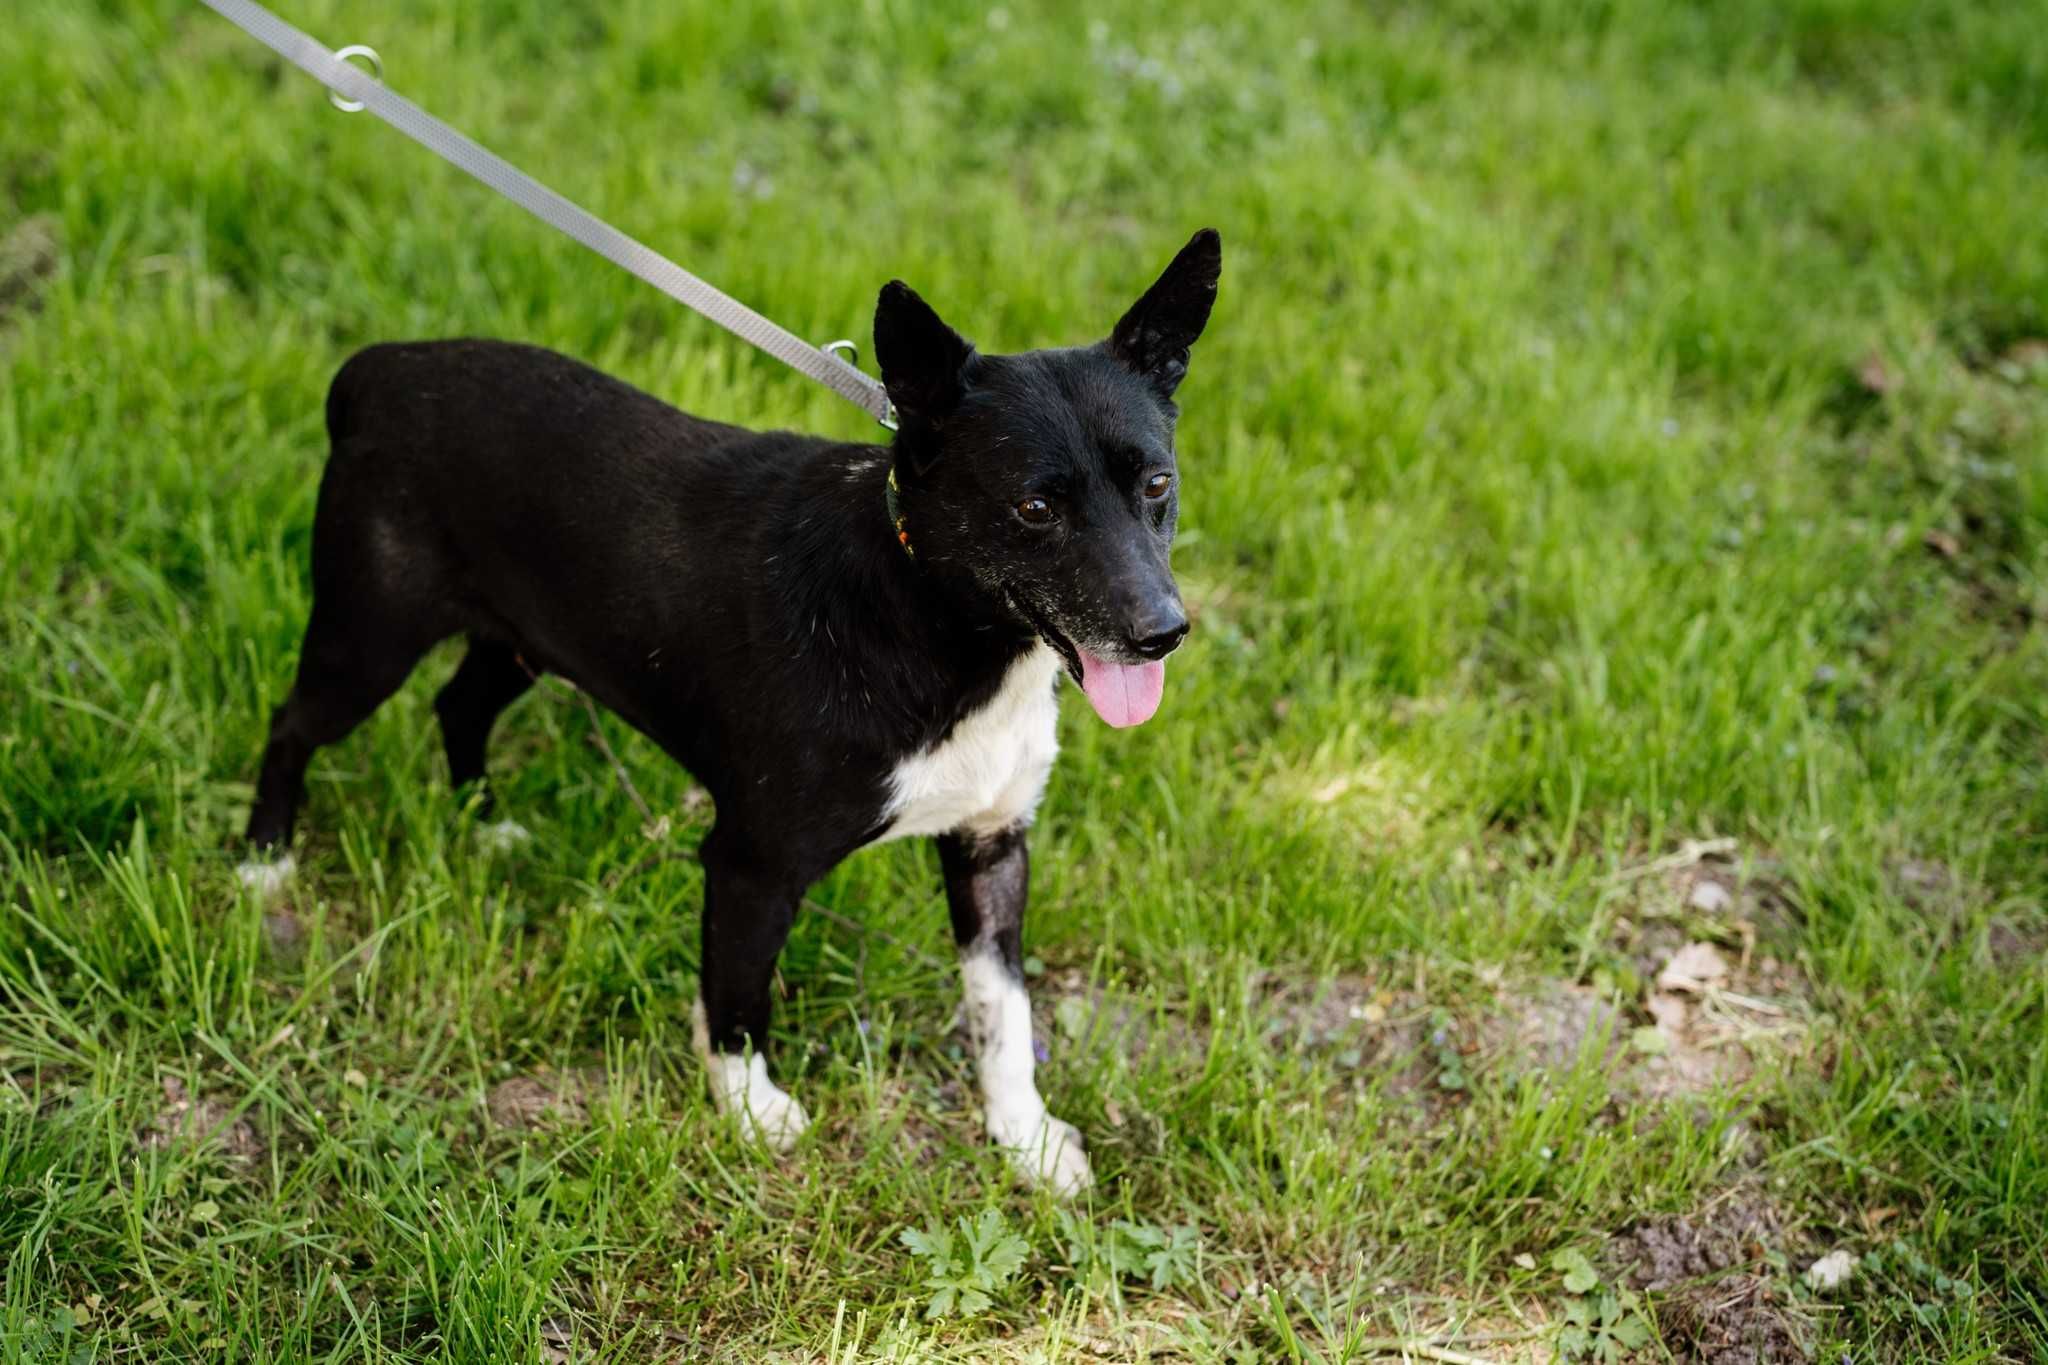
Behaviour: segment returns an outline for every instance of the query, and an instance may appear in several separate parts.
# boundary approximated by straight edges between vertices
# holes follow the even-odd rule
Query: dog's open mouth
[[[1063,659],[1068,673],[1083,692],[1100,718],[1111,727],[1126,728],[1143,724],[1157,712],[1163,696],[1165,665],[1162,659],[1133,664],[1118,664],[1101,658],[1072,643],[1031,604],[1012,592],[1009,600]]]

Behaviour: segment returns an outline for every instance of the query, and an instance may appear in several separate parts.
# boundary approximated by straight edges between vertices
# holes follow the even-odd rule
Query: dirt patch
[[[1705,941],[1680,942],[1647,977],[1641,996],[1632,1002],[1590,984],[1554,979],[1501,985],[1494,1008],[1478,1025],[1480,1063],[1501,1066],[1512,1074],[1538,1070],[1564,1072],[1585,1061],[1603,1070],[1616,1097],[1667,1100],[1742,1086],[1766,1063],[1798,1051],[1811,1033],[1805,983],[1798,973],[1772,957],[1746,961]]]
[[[1368,976],[1344,973],[1325,979],[1299,979],[1267,972],[1256,981],[1261,1036],[1274,1050],[1323,1058],[1341,1069],[1382,1077],[1388,1094],[1408,1094],[1428,1086],[1438,1070],[1431,1063],[1431,1045],[1456,1052],[1462,1045],[1453,1021],[1442,1010],[1433,1010],[1414,993],[1394,989]]]
[[[579,1126],[587,1120],[586,1103],[601,1090],[603,1078],[582,1072],[562,1072],[513,1077],[496,1085],[486,1095],[486,1109],[494,1128],[522,1130]]]
[[[233,1106],[216,1099],[192,1097],[179,1077],[165,1076],[160,1079],[166,1102],[162,1111],[138,1135],[137,1144],[146,1150],[163,1150],[181,1146],[205,1147],[216,1146],[223,1154],[235,1160],[250,1161],[263,1154],[262,1142],[246,1119],[234,1117]]]
[[[1614,999],[1585,984],[1550,980],[1505,996],[1502,1010],[1483,1019],[1479,1027],[1481,1056],[1515,1074],[1533,1071],[1567,1072],[1584,1060],[1604,1071],[1616,1097],[1667,1100],[1740,1085],[1754,1076],[1760,1055],[1803,1030],[1790,1014],[1764,1000],[1735,1005],[1725,991],[1698,1002],[1661,992],[1648,997],[1649,1023],[1640,1023]]]
[[[1890,889],[1901,902],[1924,915],[1940,935],[1944,947],[1973,941],[1980,913],[1997,899],[1989,889],[1965,878],[1944,862],[1921,858],[1901,859],[1888,868]],[[2048,918],[2037,905],[1994,913],[1983,921],[1984,952],[1992,969],[2022,967],[2048,950]]]
[[[1773,1254],[1780,1262],[1787,1235],[1781,1214],[1765,1198],[1738,1192],[1695,1214],[1647,1219],[1610,1244],[1610,1254],[1623,1281],[1650,1297],[1663,1340],[1677,1361],[1709,1365],[1772,1365],[1806,1361],[1813,1329],[1786,1281],[1772,1270]]]
[[[940,1159],[952,1142],[979,1143],[979,1130],[970,1133],[965,1127],[971,1113],[967,1093],[958,1080],[948,1080],[935,1084],[894,1075],[879,1082],[879,1103],[867,1119],[880,1129],[901,1117],[894,1136],[894,1157],[905,1163],[924,1167]],[[856,1133],[851,1141],[862,1153],[870,1150],[865,1137]]]
[[[1496,1058],[1514,1072],[1534,1070],[1568,1071],[1584,1056],[1610,1071],[1625,1064],[1631,1025],[1618,1005],[1591,986],[1548,978],[1520,988],[1503,989],[1501,1002],[1506,1008],[1485,1018],[1479,1026],[1481,1055]]]
[[[1958,899],[1962,889],[1960,879],[1945,863],[1928,859],[1911,858],[1901,860],[1892,866],[1892,881],[1897,894],[1908,904],[1923,910],[1947,909]]]
[[[2005,916],[1991,921],[1986,927],[1986,943],[1994,966],[2023,966],[2032,959],[2040,956],[2048,945],[2048,928],[2039,924],[2025,925]]]
[[[1197,1056],[1208,1048],[1207,1031],[1184,1014],[1168,1012],[1122,989],[1094,984],[1080,970],[1057,970],[1030,984],[1034,1026],[1034,1044],[1040,1062],[1057,1053],[1088,1058],[1114,1053],[1135,1062],[1158,1050],[1177,1056]]]
[[[58,221],[54,215],[44,214],[26,218],[0,237],[0,321],[28,302],[37,285],[56,270],[61,256],[61,235]]]
[[[1737,951],[1681,941],[1631,998],[1610,987],[1558,978],[1513,979],[1494,974],[1492,999],[1476,1006],[1467,998],[1434,1003],[1415,991],[1392,989],[1365,977],[1345,975],[1318,982],[1268,974],[1258,982],[1260,1030],[1268,1046],[1279,1052],[1314,1057],[1374,1079],[1392,1096],[1460,1092],[1470,1078],[1567,1073],[1584,1063],[1601,1071],[1616,1099],[1671,1100],[1742,1086],[1764,1067],[1802,1049],[1812,1030],[1804,978],[1774,958],[1742,961]],[[1704,971],[1701,977],[1660,974],[1675,961]]]

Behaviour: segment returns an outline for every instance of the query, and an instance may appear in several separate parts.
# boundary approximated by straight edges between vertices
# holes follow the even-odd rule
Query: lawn
[[[935,855],[910,844],[860,853],[815,889],[783,961],[775,1066],[818,1123],[786,1161],[747,1147],[713,1113],[689,1040],[705,798],[647,741],[545,688],[510,711],[492,749],[509,839],[448,791],[430,705],[451,651],[314,768],[294,885],[264,904],[233,875],[264,727],[296,664],[326,379],[356,346],[397,337],[482,333],[554,345],[707,416],[874,439],[861,413],[712,328],[321,92],[196,3],[10,0],[0,51],[0,1361],[1281,1360],[2048,1361],[2048,4],[1869,0],[1056,5],[284,0],[282,13],[328,43],[374,43],[396,88],[805,337],[866,336],[877,286],[901,275],[988,350],[1095,340],[1197,226],[1223,231],[1224,286],[1182,394],[1180,575],[1197,623],[1151,725],[1112,733],[1069,688],[1026,931],[1049,1103],[1086,1133],[1100,1185],[1071,1208],[1019,1189],[980,1135]]]

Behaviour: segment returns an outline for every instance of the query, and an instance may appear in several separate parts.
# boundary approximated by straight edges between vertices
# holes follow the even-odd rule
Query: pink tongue
[[[1105,662],[1082,649],[1080,653],[1083,670],[1082,689],[1100,718],[1112,727],[1123,728],[1142,724],[1155,714],[1162,698],[1165,666],[1163,661],[1152,661],[1137,665],[1122,665]]]

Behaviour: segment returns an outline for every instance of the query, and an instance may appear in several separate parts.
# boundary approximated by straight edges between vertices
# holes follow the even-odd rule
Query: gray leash
[[[329,89],[332,102],[347,112],[366,109],[415,141],[562,232],[720,326],[861,407],[885,427],[895,428],[895,412],[883,385],[836,354],[857,352],[851,340],[815,347],[558,194],[383,85],[376,52],[358,45],[334,52],[251,0],[202,0],[208,6]],[[346,61],[346,57],[365,56],[379,68],[375,77]]]

